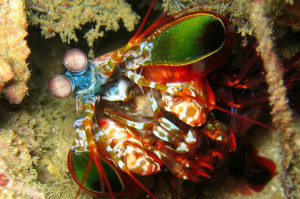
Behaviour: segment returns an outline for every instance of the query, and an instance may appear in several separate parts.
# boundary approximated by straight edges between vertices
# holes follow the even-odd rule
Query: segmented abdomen
[[[105,141],[112,149],[113,151],[124,164],[124,167],[126,167],[131,171],[137,174],[142,175],[146,175],[153,174],[160,171],[160,165],[151,157],[148,154],[143,147],[142,140],[132,132],[130,130],[123,127],[119,124],[110,119],[105,118],[98,120],[98,124],[103,134],[99,139],[103,139],[100,141]],[[122,163],[116,162],[119,167],[122,167]]]

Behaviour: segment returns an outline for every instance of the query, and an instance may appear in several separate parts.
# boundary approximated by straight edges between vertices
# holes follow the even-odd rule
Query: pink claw
[[[85,69],[87,65],[87,59],[86,55],[82,50],[75,48],[74,48],[66,51],[63,57],[63,63],[64,65],[69,71],[74,72],[79,72]]]
[[[64,98],[68,96],[72,93],[73,90],[71,81],[66,77],[62,76],[55,76],[49,79],[48,86],[50,93],[54,96],[58,98]]]

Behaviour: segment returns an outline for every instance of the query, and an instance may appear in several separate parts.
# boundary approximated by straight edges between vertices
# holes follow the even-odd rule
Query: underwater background
[[[43,0],[0,0],[0,38],[1,42],[0,61],[0,91],[2,95],[0,101],[0,198],[75,198],[79,186],[72,179],[67,166],[67,156],[74,139],[74,133],[73,124],[76,119],[75,100],[73,95],[63,99],[57,99],[48,92],[48,79],[57,74],[62,74],[66,71],[62,63],[62,57],[65,51],[70,48],[79,48],[88,54],[90,59],[119,48],[127,43],[137,28],[139,23],[147,11],[150,1],[141,1],[108,0],[104,1],[90,0],[71,1],[65,0],[55,0],[51,1]],[[141,180],[150,187],[150,191],[155,186],[158,190],[156,194],[158,198],[172,198],[172,190],[169,184],[175,184],[178,198],[206,198],[210,199],[219,198],[268,198],[272,199],[289,198],[297,198],[299,191],[299,150],[299,124],[299,75],[287,93],[293,115],[285,114],[280,109],[268,115],[266,120],[270,125],[275,115],[284,123],[279,128],[275,125],[279,132],[262,127],[256,127],[247,132],[247,139],[260,155],[273,161],[276,165],[276,174],[261,192],[256,192],[243,183],[234,180],[232,176],[216,176],[207,183],[191,184],[169,177],[170,173],[165,171]],[[171,14],[197,4],[204,4],[200,8],[204,10],[217,12],[224,15],[231,20],[236,30],[238,46],[245,46],[255,39],[260,45],[260,51],[264,51],[263,42],[268,43],[271,38],[274,45],[270,50],[274,51],[279,60],[288,60],[298,54],[300,49],[300,25],[299,21],[300,5],[300,0],[272,1],[226,0],[222,1],[192,1],[184,0],[170,1],[164,0],[156,2],[153,12],[146,24],[146,28],[163,13],[167,11]],[[266,19],[272,31],[270,38],[257,36],[260,32],[267,31],[268,27],[255,23],[255,19],[261,23]],[[82,191],[79,198],[98,198],[89,193]],[[293,70],[299,73],[299,54]],[[157,186],[157,179],[162,179],[162,183]],[[144,198],[142,190],[140,195],[133,197]],[[284,164],[289,165],[288,169],[282,166]],[[294,179],[287,183],[286,178]],[[287,118],[288,126],[283,121]],[[20,48],[19,52],[11,50]],[[221,174],[222,168],[216,171]]]

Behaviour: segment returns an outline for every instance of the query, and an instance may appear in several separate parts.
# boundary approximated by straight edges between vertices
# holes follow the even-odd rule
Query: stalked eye
[[[87,59],[86,55],[82,50],[75,48],[74,48],[66,51],[63,57],[63,63],[64,65],[69,71],[74,72],[79,72],[85,69],[87,65]]]
[[[58,98],[64,98],[68,96],[72,93],[73,89],[73,87],[71,82],[68,77],[62,76],[55,76],[49,79],[48,86],[50,93],[54,96]]]

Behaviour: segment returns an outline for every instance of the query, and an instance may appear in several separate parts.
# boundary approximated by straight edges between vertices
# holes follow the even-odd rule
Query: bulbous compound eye
[[[79,72],[85,69],[87,65],[87,59],[86,55],[82,50],[75,48],[74,48],[66,51],[63,57],[63,63],[64,65],[69,71],[74,72]]]
[[[72,93],[73,89],[71,81],[66,77],[62,76],[55,76],[49,79],[48,86],[50,93],[54,96],[58,98],[64,98],[68,96]]]

